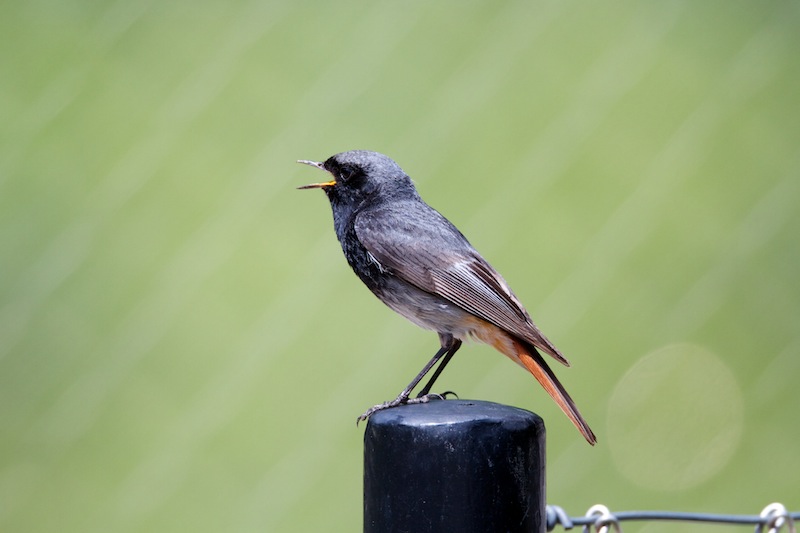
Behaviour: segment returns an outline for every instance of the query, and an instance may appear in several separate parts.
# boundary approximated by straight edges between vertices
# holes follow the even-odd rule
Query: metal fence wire
[[[583,533],[607,533],[611,531],[620,533],[623,531],[620,523],[624,521],[670,521],[701,522],[719,524],[750,525],[755,527],[755,533],[796,533],[795,521],[800,521],[800,512],[790,513],[781,503],[772,503],[764,508],[759,515],[741,515],[694,513],[663,511],[625,511],[613,513],[604,505],[593,505],[583,517],[571,517],[560,507],[549,504],[546,508],[547,531],[553,531],[557,525],[567,530],[579,526],[583,526]]]

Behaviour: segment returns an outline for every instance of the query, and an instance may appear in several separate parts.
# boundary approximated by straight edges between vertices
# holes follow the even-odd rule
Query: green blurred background
[[[438,384],[442,389],[537,411],[548,425],[548,500],[578,515],[599,501],[616,510],[642,508],[755,514],[775,499],[798,511],[800,329],[800,8],[797,2],[477,2],[66,1],[34,0],[0,5],[0,530],[9,532],[358,531],[361,527],[362,434],[354,418],[372,404],[394,397],[438,347],[437,338],[394,315],[362,287],[342,258],[324,194],[293,189],[325,177],[294,162],[358,148],[390,154],[415,180],[424,198],[456,223],[511,284],[543,331],[568,355],[574,367],[556,369],[599,436],[597,448],[588,446],[530,376],[484,345],[465,346]],[[691,531],[699,527],[638,525],[625,531]]]

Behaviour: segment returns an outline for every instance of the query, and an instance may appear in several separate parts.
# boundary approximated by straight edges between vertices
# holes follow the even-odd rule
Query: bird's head
[[[319,168],[328,172],[334,178],[329,181],[297,187],[303,189],[319,188],[325,191],[332,204],[344,205],[355,208],[367,199],[388,201],[406,198],[417,194],[412,181],[396,162],[384,155],[376,152],[360,150],[354,150],[337,154],[322,162],[299,160],[298,162]]]

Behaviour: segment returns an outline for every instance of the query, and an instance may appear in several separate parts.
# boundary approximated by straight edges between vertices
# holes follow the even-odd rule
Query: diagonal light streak
[[[22,278],[10,284],[16,289],[6,299],[5,305],[0,310],[0,361],[12,350],[25,334],[28,325],[36,313],[47,300],[91,255],[94,249],[94,241],[106,223],[132,196],[152,179],[161,163],[170,153],[174,144],[189,127],[191,123],[227,85],[237,64],[236,60],[279,20],[279,13],[273,13],[273,5],[281,5],[285,10],[285,4],[266,3],[251,7],[243,16],[233,22],[232,28],[216,49],[216,55],[178,86],[162,107],[154,113],[152,130],[134,145],[96,189],[88,194],[84,208],[79,211],[83,214],[72,221],[45,246],[43,252],[23,274]],[[264,16],[264,9],[271,16]]]
[[[783,229],[789,220],[797,216],[797,210],[800,203],[800,168],[794,167],[788,176],[774,185],[761,197],[735,230],[731,232],[731,242],[724,253],[720,255],[716,264],[710,269],[687,290],[660,324],[660,329],[667,338],[686,338],[708,321],[723,305],[736,286],[735,280],[750,267],[748,260],[769,244],[776,234]]]
[[[642,80],[657,59],[659,47],[677,22],[685,6],[684,2],[671,2],[659,6],[660,12],[654,16],[650,9],[642,9],[620,36],[593,64],[575,89],[573,98],[565,106],[562,112],[547,125],[533,142],[529,151],[523,156],[510,173],[514,178],[494,195],[474,217],[476,226],[503,213],[514,213],[524,209],[536,196],[536,192],[544,189],[564,173],[576,155],[606,118],[611,114],[616,104]],[[500,247],[504,240],[502,234],[490,244]],[[519,194],[520,190],[526,190],[526,194]]]
[[[596,301],[615,273],[640,243],[649,236],[670,205],[662,199],[668,198],[692,175],[703,161],[705,143],[709,142],[724,118],[746,103],[778,73],[780,52],[783,44],[772,30],[773,23],[769,21],[762,29],[754,34],[732,61],[727,73],[678,128],[656,157],[634,191],[623,201],[591,239],[582,254],[574,259],[575,267],[543,303],[540,312],[551,317],[558,330],[565,331],[573,327]],[[565,301],[571,302],[569,306],[560,305]]]
[[[115,2],[99,17],[98,21],[84,38],[93,45],[86,49],[80,65],[67,67],[64,71],[53,77],[34,103],[28,107],[21,121],[14,123],[14,135],[4,139],[2,154],[0,158],[0,187],[4,180],[16,173],[15,168],[20,160],[30,151],[30,147],[39,135],[86,90],[90,82],[93,63],[107,53],[146,12],[153,2],[149,0],[133,2],[123,0]]]
[[[474,52],[463,59],[462,64],[437,90],[437,94],[430,98],[429,108],[421,113],[421,118],[409,124],[409,130],[395,146],[408,145],[413,152],[416,165],[425,168],[425,174],[420,176],[418,181],[422,182],[438,174],[437,165],[444,164],[440,150],[442,143],[463,125],[471,110],[483,107],[507,81],[509,75],[520,62],[520,55],[531,46],[566,8],[568,2],[555,2],[538,11],[535,18],[529,17],[531,6],[523,1],[508,4],[487,24],[481,40],[475,42]],[[420,131],[425,132],[425,143],[420,143]]]

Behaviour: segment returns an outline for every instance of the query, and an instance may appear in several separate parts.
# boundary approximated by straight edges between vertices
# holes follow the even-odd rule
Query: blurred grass
[[[434,334],[417,330],[381,306],[348,270],[334,237],[324,195],[293,190],[319,177],[293,162],[356,148],[380,150],[395,158],[418,184],[423,197],[454,221],[510,282],[542,328],[572,360],[573,368],[559,372],[601,438],[597,449],[589,449],[530,378],[483,346],[467,346],[442,379],[444,389],[536,410],[549,423],[548,500],[579,514],[598,501],[617,509],[646,508],[755,513],[775,499],[797,510],[797,396],[800,308],[800,110],[799,11],[796,2],[617,2],[598,5],[573,2],[337,2],[55,2],[44,0],[0,5],[0,531],[354,531],[361,523],[361,434],[352,421],[365,407],[395,395],[437,347]],[[638,360],[676,342],[700,346],[732,372],[743,407],[741,440],[729,444],[732,459],[714,475],[678,492],[637,484],[615,464],[606,427],[621,423],[608,402]],[[702,399],[651,397],[652,413],[667,413],[671,402],[687,402],[703,415]],[[657,463],[659,449],[639,450]]]

